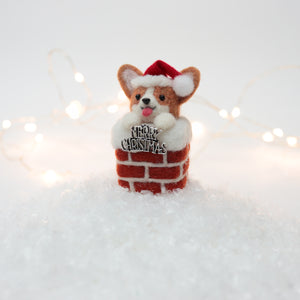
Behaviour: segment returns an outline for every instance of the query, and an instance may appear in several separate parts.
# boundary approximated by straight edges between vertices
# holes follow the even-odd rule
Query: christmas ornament
[[[200,82],[200,71],[193,67],[186,68],[180,72],[159,59],[147,69],[144,74],[134,66],[128,64],[121,66],[118,72],[118,78],[124,92],[130,101],[130,112],[123,116],[114,126],[112,130],[112,144],[116,151],[118,182],[120,186],[139,192],[146,190],[156,193],[185,188],[189,163],[189,154],[192,132],[190,122],[184,117],[180,115],[180,106],[192,97]]]

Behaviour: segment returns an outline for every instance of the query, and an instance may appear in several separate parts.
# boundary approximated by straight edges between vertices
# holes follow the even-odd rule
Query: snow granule
[[[222,192],[205,190],[196,182],[190,182],[185,190],[170,194],[160,195],[130,193],[118,186],[114,179],[103,179],[98,176],[80,184],[71,184],[46,190],[37,197],[20,202],[4,199],[0,199],[0,299],[65,299],[200,299],[300,299],[300,224],[284,218],[274,217],[258,210],[251,201],[230,196]]]

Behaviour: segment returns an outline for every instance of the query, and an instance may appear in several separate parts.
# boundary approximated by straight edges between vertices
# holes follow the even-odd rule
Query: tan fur
[[[162,105],[168,105],[171,114],[173,114],[175,118],[178,118],[180,114],[180,105],[184,103],[190,99],[193,95],[198,87],[200,82],[200,72],[197,68],[193,67],[189,67],[181,71],[182,74],[192,74],[194,83],[194,88],[193,92],[189,95],[185,97],[181,97],[177,96],[172,87],[164,87],[156,86],[154,91],[154,95],[159,103]],[[118,72],[118,79],[123,90],[126,95],[130,100],[130,110],[132,110],[132,106],[138,103],[135,97],[136,94],[140,94],[142,99],[142,97],[146,91],[146,88],[142,87],[138,87],[138,88],[132,91],[129,89],[124,78],[123,73],[126,70],[131,70],[135,72],[140,76],[144,75],[140,70],[135,67],[131,65],[126,64],[121,66]],[[161,101],[159,98],[160,94],[165,96],[165,100]]]
[[[193,67],[189,67],[187,68],[182,70],[181,73],[184,74],[189,74],[189,73],[193,74],[194,89],[192,93],[189,95],[185,97],[179,97],[179,103],[180,105],[184,103],[190,99],[193,95],[197,89],[199,85],[201,76],[200,72],[197,68]]]
[[[138,76],[142,76],[143,74],[141,71],[134,66],[127,64],[125,64],[120,67],[118,71],[118,79],[122,88],[124,92],[128,98],[132,98],[131,97],[133,91],[130,90],[126,84],[126,82],[124,78],[123,74],[125,70],[131,70],[138,74]]]
[[[169,107],[169,112],[174,115],[175,119],[179,117],[180,107],[179,102],[179,98],[171,87],[161,87],[157,86],[154,91],[154,95],[161,106],[162,105],[168,105]],[[160,95],[164,95],[166,100],[162,101],[159,98]]]
[[[139,102],[136,98],[135,96],[138,94],[142,95],[141,96],[141,100],[146,91],[146,88],[142,87],[137,87],[139,88],[135,89],[130,98],[130,109],[132,112],[132,107],[134,104],[138,104]]]

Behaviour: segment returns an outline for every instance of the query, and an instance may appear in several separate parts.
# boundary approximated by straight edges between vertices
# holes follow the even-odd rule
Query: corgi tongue
[[[143,109],[142,112],[143,116],[145,116],[146,117],[151,115],[153,111],[153,109],[149,107],[147,107]]]

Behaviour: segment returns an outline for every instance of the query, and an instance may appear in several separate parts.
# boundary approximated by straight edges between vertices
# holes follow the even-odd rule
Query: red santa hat
[[[167,86],[171,86],[175,92],[178,96],[183,97],[190,95],[194,89],[194,84],[192,75],[190,76],[187,74],[183,74],[178,71],[168,64],[160,60],[155,61],[145,72],[142,76],[138,76],[131,80],[131,83],[134,88],[136,88],[140,86],[147,87],[161,86],[163,87]]]

